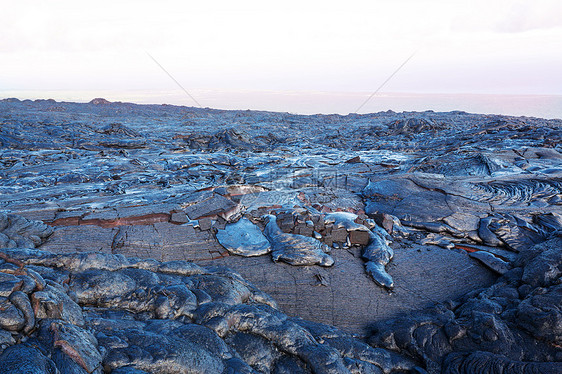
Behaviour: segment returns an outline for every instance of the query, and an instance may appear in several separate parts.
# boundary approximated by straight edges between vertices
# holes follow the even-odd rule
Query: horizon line
[[[511,117],[527,117],[540,118],[548,120],[562,120],[562,115],[551,111],[543,114],[522,113],[511,113],[501,110],[483,110],[476,108],[469,109],[458,106],[447,108],[439,108],[429,105],[425,108],[398,109],[394,108],[379,109],[375,109],[362,114],[356,113],[351,111],[347,112],[341,111],[312,111],[308,110],[307,112],[283,109],[267,108],[247,108],[249,107],[228,108],[217,106],[211,106],[199,107],[187,105],[182,103],[150,102],[144,102],[124,100],[109,100],[100,96],[90,99],[70,99],[34,98],[4,97],[0,96],[0,101],[4,102],[12,99],[20,102],[29,101],[52,101],[56,103],[88,104],[97,99],[107,100],[107,104],[129,104],[142,106],[156,105],[189,108],[204,110],[237,111],[248,111],[278,113],[284,113],[307,116],[316,115],[339,115],[343,116],[352,115],[358,115],[358,116],[388,112],[401,113],[419,113],[430,112],[439,113],[460,112],[470,114],[497,115]],[[413,96],[425,96],[430,97],[449,96],[464,97],[468,96],[493,97],[518,97],[523,98],[536,97],[553,97],[558,99],[562,99],[562,95],[538,94],[497,94],[463,93],[454,94],[446,93],[423,93],[401,92],[384,92],[380,96],[395,97],[400,97],[400,95]],[[4,92],[9,92],[6,90],[0,90],[0,95]],[[342,95],[346,92],[338,92]],[[271,91],[277,93],[280,91]]]

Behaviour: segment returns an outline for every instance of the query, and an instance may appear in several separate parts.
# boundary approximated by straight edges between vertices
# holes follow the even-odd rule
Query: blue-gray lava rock
[[[415,112],[304,116],[287,113],[218,110],[161,105],[139,105],[96,99],[87,104],[9,99],[0,101],[0,371],[44,373],[166,373],[170,372],[357,373],[559,373],[562,360],[560,233],[562,229],[562,120],[449,112]],[[214,235],[242,216],[256,223],[269,214],[277,215],[278,228],[270,223],[264,232],[271,242],[273,260],[297,264],[333,266],[294,266],[273,262],[266,256],[231,256]]]
[[[562,249],[562,236],[554,236],[545,242],[522,252],[514,263],[514,267],[506,271],[493,286],[485,290],[475,290],[456,302],[448,305],[439,305],[429,310],[410,313],[393,320],[374,324],[370,345],[407,352],[425,362],[425,367],[431,372],[462,373],[490,373],[497,372],[520,373],[562,373],[562,352],[560,348],[561,324],[561,289],[558,278],[545,280],[541,285],[523,275],[536,269],[539,255],[548,251],[560,253]],[[562,257],[556,256],[551,261],[550,269],[562,265]],[[540,273],[550,272],[544,268]]]
[[[254,256],[258,256],[269,253],[271,250],[271,246],[269,242],[262,232],[261,229],[246,218],[243,218],[234,223],[226,225],[225,229],[216,231],[216,237],[220,244],[233,254],[249,257]]]
[[[388,234],[375,224],[372,231],[365,226],[354,222],[359,218],[356,214],[345,212],[328,213],[324,222],[332,222],[336,226],[340,226],[344,228],[348,231],[362,231],[367,233],[368,237],[368,241],[362,252],[362,258],[366,261],[365,266],[366,273],[370,275],[374,282],[380,286],[391,290],[394,286],[393,278],[387,272],[385,267],[391,260],[394,255],[394,251],[388,244],[387,240]]]
[[[284,233],[278,226],[276,221],[276,217],[272,215],[267,215],[268,222],[265,228],[265,234],[272,246],[272,258],[274,262],[281,261],[294,265],[318,265],[328,267],[333,265],[334,261],[332,257],[328,255],[329,249],[326,245],[315,238],[301,235]]]
[[[509,263],[495,256],[491,253],[484,251],[478,251],[470,253],[469,252],[469,256],[478,260],[482,262],[486,266],[492,270],[499,274],[505,274],[510,268]]]
[[[351,373],[362,367],[387,373],[412,369],[417,365],[411,359],[380,349],[372,348],[353,337],[333,327],[292,319],[277,309],[274,301],[235,273],[225,270],[214,271],[183,262],[164,263],[108,254],[81,253],[63,255],[31,249],[5,249],[0,264],[0,274],[14,270],[15,263],[20,264],[15,277],[22,282],[30,272],[38,281],[23,291],[12,291],[0,312],[0,319],[23,322],[2,325],[0,331],[11,333],[16,339],[4,342],[0,349],[0,372],[5,373],[146,373],[228,373],[281,372],[292,366],[304,373]],[[74,306],[64,313],[65,304],[74,303],[60,296],[49,299],[36,294],[45,293],[45,286],[50,286],[77,301]],[[15,343],[24,340],[28,343]]]
[[[388,246],[385,238],[377,232],[371,232],[369,236],[369,244],[364,249],[362,255],[363,259],[368,262],[365,263],[366,271],[378,285],[390,289],[394,287],[394,283],[392,278],[386,271],[385,267],[390,261],[394,255],[393,249]]]

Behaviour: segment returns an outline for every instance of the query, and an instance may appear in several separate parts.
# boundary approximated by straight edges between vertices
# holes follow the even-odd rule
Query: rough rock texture
[[[369,341],[371,345],[409,353],[424,363],[429,372],[464,373],[562,373],[561,325],[562,317],[561,303],[560,270],[562,266],[562,234],[520,253],[512,268],[505,272],[492,287],[485,290],[477,290],[454,302],[423,311],[414,312],[383,323],[375,323]]]
[[[294,265],[311,265],[332,266],[334,262],[333,258],[328,255],[329,249],[326,245],[314,238],[297,234],[290,234],[282,232],[277,224],[275,216],[269,214],[267,224],[265,228],[265,233],[272,246],[272,258],[274,262],[281,261]]]
[[[108,254],[82,253],[59,255],[43,251],[16,248],[4,250],[5,260],[0,261],[0,285],[3,289],[12,288],[1,301],[0,324],[3,340],[0,349],[0,372],[9,373],[127,373],[143,372],[154,373],[243,373],[266,372],[339,373],[364,372],[362,368],[368,368],[369,372],[392,373],[416,368],[415,362],[407,357],[383,349],[373,348],[336,328],[289,317],[277,309],[274,300],[231,271],[206,269],[192,263],[179,261],[161,262]]]
[[[0,341],[8,369],[24,356],[39,371],[79,372],[101,370],[128,373],[150,372],[193,359],[213,370],[295,372],[328,366],[334,371],[389,372],[365,347],[367,337],[374,348],[391,349],[431,372],[559,372],[560,353],[560,293],[559,235],[562,225],[562,121],[455,112],[393,113],[303,116],[285,113],[217,110],[155,105],[144,106],[97,99],[88,104],[9,100],[0,101],[0,251],[5,268],[0,275],[1,317]],[[280,309],[271,310],[262,302],[215,305],[207,311],[199,301],[208,297],[189,286],[167,283],[168,275],[180,270],[99,268],[98,255],[125,261],[121,255],[169,264],[192,263],[210,268],[201,287],[221,289],[210,300],[225,298],[232,301],[247,293],[213,268],[228,266],[275,299]],[[234,255],[219,243],[221,234],[245,219],[254,223],[241,250],[269,231],[275,254],[251,257]],[[190,340],[191,348],[168,355],[187,321],[198,326],[209,325],[230,351],[198,351],[201,341]],[[72,261],[57,264],[24,266],[8,254],[28,247],[71,257],[90,252],[83,269],[75,269]],[[278,341],[285,330],[295,332],[293,322],[312,334],[323,351],[310,354],[310,342],[304,335],[293,351]],[[139,333],[109,333],[123,321],[135,321]],[[342,339],[323,323],[360,335]],[[274,321],[281,335],[265,333],[263,321]],[[109,357],[105,347],[118,352],[105,367],[93,367]],[[278,229],[268,230],[264,217],[275,217]],[[97,330],[91,320],[110,321]],[[122,364],[134,356],[139,366]],[[118,305],[115,310],[101,305]]]
[[[33,248],[41,244],[53,233],[53,229],[41,222],[30,220],[20,216],[11,214],[0,213],[0,249],[5,248],[26,247]]]

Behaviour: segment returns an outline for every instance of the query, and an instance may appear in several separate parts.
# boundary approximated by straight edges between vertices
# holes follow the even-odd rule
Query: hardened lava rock
[[[423,372],[412,358],[383,349],[371,347],[358,339],[333,327],[289,317],[277,309],[274,301],[235,273],[225,269],[208,269],[183,261],[160,262],[109,254],[91,253],[58,254],[33,249],[4,249],[0,267],[0,373],[228,373],[395,373],[413,370]]]
[[[560,283],[562,271],[562,236],[558,232],[547,241],[522,251],[513,263],[513,268],[505,272],[491,288],[484,290],[475,290],[461,300],[443,305],[438,305],[429,310],[414,312],[392,320],[374,324],[369,344],[408,354],[424,362],[429,373],[439,373],[562,373],[562,307],[562,288]]]
[[[562,360],[560,231],[562,227],[562,120],[449,112],[413,112],[307,116],[288,113],[220,110],[163,105],[140,105],[96,99],[89,103],[0,99],[0,210],[0,264],[0,371],[12,373],[182,373],[186,372],[339,373],[424,373],[559,373]],[[331,324],[364,335],[367,324],[374,324],[367,340],[291,315]],[[215,266],[231,267],[276,298],[280,306],[237,274]],[[262,234],[263,215],[275,214]]]
[[[264,232],[271,244],[272,248],[272,258],[274,262],[281,261],[294,265],[314,265],[316,264],[327,267],[332,266],[334,262],[333,258],[327,254],[330,250],[325,244],[314,238],[297,234],[284,233],[279,227],[277,223],[277,217],[273,215],[267,215],[268,222],[265,228]]]
[[[251,256],[259,256],[271,252],[271,245],[260,229],[248,219],[243,218],[234,223],[226,225],[225,230],[217,230],[216,237],[220,244],[233,254],[250,257]]]
[[[17,247],[26,248],[33,248],[44,242],[53,231],[51,227],[41,222],[27,219],[23,217],[13,214],[8,214],[0,212],[0,249],[5,248],[13,248]]]

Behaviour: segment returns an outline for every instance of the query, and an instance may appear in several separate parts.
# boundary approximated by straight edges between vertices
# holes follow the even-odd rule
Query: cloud
[[[69,0],[41,1],[20,0],[4,10],[0,47],[4,69],[0,73],[0,79],[6,87],[57,88],[72,89],[104,87],[119,89],[137,88],[166,89],[173,86],[143,51],[148,51],[177,78],[191,87],[245,89],[369,90],[381,83],[415,49],[421,52],[388,84],[388,89],[443,89],[465,86],[477,91],[477,83],[487,90],[502,86],[507,78],[502,69],[516,63],[514,81],[529,81],[520,76],[534,76],[531,71],[554,68],[544,62],[562,62],[562,3],[557,0],[474,0],[470,1],[420,0],[375,1],[353,0],[345,2],[288,0],[276,3],[253,0],[227,1],[121,1],[99,0],[84,7],[83,3]],[[549,92],[562,86],[556,71],[551,71],[552,78],[539,83]],[[501,83],[494,76],[503,76]]]
[[[457,32],[479,32],[484,31],[502,33],[520,33],[532,30],[546,30],[558,28],[562,28],[562,3],[558,0],[473,0],[459,5],[452,24],[452,31]]]

